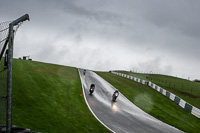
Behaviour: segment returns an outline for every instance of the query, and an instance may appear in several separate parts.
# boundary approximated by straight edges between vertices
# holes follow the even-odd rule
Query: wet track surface
[[[112,102],[112,95],[113,93],[116,89],[111,85],[99,76],[93,72],[91,71],[87,71],[85,76],[84,74],[83,76],[83,70],[79,69],[81,79],[86,99],[90,108],[92,111],[101,122],[112,130],[112,131],[122,133],[122,132],[127,133],[129,132],[134,133],[176,133],[183,132],[179,130],[160,121],[149,115],[140,109],[132,103],[124,96],[120,93],[118,98],[117,98],[116,102]],[[89,89],[91,84],[95,84],[95,89],[93,94],[91,96],[89,93]]]

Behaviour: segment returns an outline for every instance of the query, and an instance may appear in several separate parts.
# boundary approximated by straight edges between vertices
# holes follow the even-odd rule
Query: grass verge
[[[21,60],[13,59],[13,93],[12,124],[23,127],[29,128],[33,131],[39,131],[45,133],[67,133],[71,132],[75,133],[86,132],[109,132],[102,124],[98,122],[89,110],[86,105],[82,94],[81,82],[79,77],[78,70],[75,68],[51,64],[36,62]]]
[[[200,131],[200,119],[199,119],[192,115],[188,113],[180,107],[166,97],[149,87],[145,85],[143,85],[137,82],[132,81],[132,80],[121,77],[107,72],[97,72],[98,76],[99,75],[110,83],[115,87],[119,89],[121,93],[122,93],[132,102],[137,106],[149,114],[160,120],[173,126],[185,132],[192,133],[196,133]]]
[[[163,75],[154,74],[146,74],[136,73],[124,72],[122,73],[137,77],[143,79],[147,80],[146,77],[146,75],[148,75],[148,80],[171,92],[183,99],[194,106],[198,108],[200,108],[200,83],[194,82],[188,80],[175,77]]]

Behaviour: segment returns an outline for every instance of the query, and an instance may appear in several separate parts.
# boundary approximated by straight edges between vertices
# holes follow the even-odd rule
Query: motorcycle
[[[87,74],[86,73],[86,70],[83,70],[83,75]]]
[[[93,84],[91,84],[89,91],[89,92],[91,96],[94,91],[95,87],[95,85]]]
[[[112,95],[112,100],[114,103],[119,95],[119,92],[114,92],[113,97]]]

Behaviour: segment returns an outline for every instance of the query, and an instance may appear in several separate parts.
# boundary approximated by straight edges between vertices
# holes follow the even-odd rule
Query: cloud
[[[173,69],[174,68],[170,65],[167,65],[163,64],[163,59],[161,57],[157,57],[151,60],[145,61],[147,62],[142,62],[142,61],[138,63],[138,66],[137,69],[138,67],[140,71],[146,72],[150,73],[149,72],[160,74],[171,74]]]
[[[112,24],[117,25],[117,26],[122,24],[124,22],[120,20],[123,20],[124,16],[122,16],[119,14],[118,13],[104,10],[103,7],[105,4],[102,3],[106,2],[105,0],[99,1],[95,1],[95,2],[90,0],[88,1],[83,1],[85,2],[74,0],[76,1],[68,1],[62,6],[62,10],[68,14],[70,14],[77,17],[81,17],[83,19],[89,19],[91,21],[96,21],[97,23],[104,24],[108,24],[108,25]]]
[[[198,12],[200,11],[199,7],[200,5],[200,1],[195,0],[193,1],[184,1],[186,0],[180,1],[177,0],[173,1],[164,1],[154,0],[150,1],[146,0],[140,0],[142,1],[137,0],[136,2],[137,6],[135,11],[140,14],[143,18],[160,28],[167,28],[174,29],[178,30],[184,34],[191,35],[189,36],[195,37],[193,36],[199,37],[200,33],[200,29],[196,27],[200,21],[200,18]]]
[[[64,0],[56,1],[52,0],[46,1],[41,1],[37,0],[31,1],[22,0],[16,1],[8,1],[1,2],[0,8],[1,16],[0,20],[1,22],[15,19],[27,13],[30,15],[31,22],[25,22],[19,29],[15,38],[15,47],[14,56],[17,57],[24,55],[30,55],[35,60],[91,69],[96,70],[123,69],[129,70],[135,68],[141,71],[154,71],[158,73],[163,73],[177,75],[200,77],[196,72],[199,65],[198,57],[200,56],[199,50],[200,32],[199,24],[200,20],[199,13],[199,6],[200,2],[196,0],[190,1],[183,0],[183,1],[138,0],[129,0],[125,1],[115,0]]]

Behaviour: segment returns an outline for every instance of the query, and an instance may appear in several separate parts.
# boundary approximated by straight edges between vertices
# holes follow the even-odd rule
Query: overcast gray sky
[[[199,70],[200,64],[199,60],[200,54],[200,4],[200,0],[58,0],[2,0],[0,6],[0,22],[13,20],[27,13],[30,15],[31,21],[23,23],[17,32],[15,39],[14,54],[15,59],[24,55],[30,55],[33,60],[90,69],[107,71],[113,69],[133,70],[139,72],[148,72],[161,73],[180,77],[193,79],[197,78],[200,79],[200,74]]]

